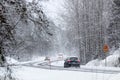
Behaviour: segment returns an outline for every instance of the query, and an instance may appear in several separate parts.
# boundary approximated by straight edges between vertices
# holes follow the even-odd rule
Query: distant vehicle
[[[50,57],[46,56],[44,60],[46,61],[50,61]]]
[[[63,53],[59,53],[58,56],[58,60],[63,60]]]
[[[64,68],[71,67],[80,67],[80,61],[78,57],[67,57],[69,58],[65,59],[64,66]]]

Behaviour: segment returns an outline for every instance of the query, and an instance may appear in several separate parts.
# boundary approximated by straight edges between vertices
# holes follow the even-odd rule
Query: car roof
[[[65,59],[75,58],[77,58],[80,59],[78,57],[74,56],[70,56]]]
[[[78,58],[77,56],[69,56],[69,58],[73,57],[77,57]]]

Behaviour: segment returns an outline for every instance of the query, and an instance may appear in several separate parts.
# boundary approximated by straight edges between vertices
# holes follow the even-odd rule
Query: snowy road
[[[43,63],[35,62],[37,63],[32,63],[24,64],[24,66],[32,67],[45,69],[56,70],[61,70],[72,71],[83,72],[87,72],[98,73],[111,74],[115,74],[120,73],[120,70],[116,69],[118,70],[112,69],[112,70],[104,68],[101,69],[96,67],[89,68],[84,66],[81,66],[81,68],[64,68],[63,66],[51,65],[50,65],[46,62],[41,62]],[[51,63],[60,62],[58,61],[54,61]]]
[[[19,62],[21,63],[17,62],[16,65],[17,66],[11,66],[12,71],[13,73],[12,72],[13,77],[14,77],[18,80],[119,80],[120,78],[120,74],[116,74],[120,72],[120,69],[119,68],[115,68],[111,67],[113,68],[106,67],[108,68],[103,67],[99,68],[100,67],[87,66],[81,65],[81,68],[63,68],[63,65],[64,61],[57,61],[53,60],[53,63],[52,61],[51,65],[52,66],[48,65],[48,63],[44,61],[44,58],[40,58],[42,59],[36,60],[25,62]],[[3,71],[4,72],[0,67],[0,78],[2,75]]]

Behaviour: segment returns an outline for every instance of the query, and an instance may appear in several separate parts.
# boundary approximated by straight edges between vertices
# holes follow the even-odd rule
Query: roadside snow
[[[58,70],[51,70],[31,67],[19,66],[20,65],[16,66],[13,66],[12,69],[13,75],[12,73],[13,77],[14,77],[18,80],[79,80],[77,79],[82,80],[119,80],[120,78],[120,76],[119,78],[120,74],[116,75],[118,74],[109,74],[101,73],[83,72],[72,71]],[[87,66],[81,65],[81,68],[87,68],[85,69],[91,68],[89,69],[94,69],[98,70],[96,69],[109,70],[114,70],[118,71],[119,70],[120,72],[120,68],[116,68],[110,67],[112,68],[108,67],[110,68],[106,67],[107,68],[103,67],[99,66],[100,67]],[[29,63],[40,62],[44,61],[44,57],[39,57],[37,58],[33,58],[32,61],[24,62],[25,63]],[[0,80],[2,80],[2,79],[4,76],[6,71],[5,68],[0,67]],[[55,62],[50,65],[63,66],[64,61],[57,61],[59,62]],[[12,64],[13,63],[19,63],[15,60],[10,58]],[[58,59],[55,57],[50,58],[53,60],[54,60]],[[23,64],[23,62],[20,63]],[[9,58],[8,59],[9,61]],[[93,62],[94,64],[94,61]]]
[[[18,64],[18,61],[12,58],[8,57],[6,57],[7,63],[10,64]]]
[[[13,75],[12,73],[13,77],[14,77],[18,80],[79,80],[77,79],[82,80],[119,80],[120,78],[120,74],[108,74],[102,73],[82,72],[73,71],[57,70],[51,70],[31,67],[19,66],[19,65],[17,66],[13,66],[12,69]],[[88,63],[90,64],[85,65],[81,65],[81,68],[88,69],[95,69],[96,71],[99,70],[107,70],[120,71],[120,68],[111,67],[107,67],[99,66],[104,63],[104,60],[100,61],[97,59],[95,60],[94,60],[90,62]],[[31,61],[23,62],[19,62],[11,58],[8,57],[6,58],[9,64],[20,64],[35,63],[44,62],[45,57],[33,57]],[[117,59],[115,58],[118,58],[118,53],[117,55],[118,51],[117,53],[108,57],[107,58],[107,59],[109,63],[109,65],[113,64],[114,63],[110,63],[116,61]],[[5,75],[6,69],[1,67],[0,68],[0,80],[2,80],[2,79]],[[51,65],[58,66],[62,66],[64,65],[64,61],[59,61],[51,63]],[[51,61],[57,60],[59,58],[55,57],[50,57]],[[92,66],[90,65],[94,65],[93,64],[98,66]],[[90,66],[87,66],[88,65]]]
[[[106,64],[106,66],[112,67],[114,67],[118,65],[118,61],[119,55],[118,54],[114,54],[107,57],[107,58],[101,61],[99,66],[105,66],[105,65]],[[106,60],[106,63],[105,62]]]
[[[3,79],[5,75],[5,73],[6,71],[4,67],[0,67],[0,80],[4,80]]]
[[[103,66],[112,67],[118,66],[119,62],[118,59],[120,56],[120,49],[117,50],[113,52],[115,53],[112,53],[113,54],[109,56],[105,59],[103,60],[97,60],[99,59],[93,60],[91,61],[86,64],[86,66],[101,66],[105,67]],[[111,54],[111,53],[110,53],[110,54]]]
[[[51,63],[51,65],[58,66],[64,66],[64,61],[59,61]]]
[[[100,65],[100,60],[98,59],[94,60],[93,60],[87,63],[86,66],[96,66]]]
[[[20,80],[109,80],[111,77],[115,75],[116,74],[107,74],[97,73],[83,72],[68,71],[61,70],[63,71],[55,70],[48,70],[36,68],[26,67],[22,67],[18,69],[16,69],[14,70],[16,78],[18,78]]]
[[[43,62],[45,58],[46,57],[33,57],[32,60],[23,62],[18,63],[21,64],[26,64],[39,62]]]
[[[81,65],[81,69],[90,69],[101,70],[114,71],[120,71],[120,68],[118,67],[110,67],[98,66],[93,66],[90,64],[97,64],[95,65],[99,64],[96,62],[100,62],[97,60],[92,61],[89,65],[91,66],[86,65],[88,66],[84,65]],[[55,66],[59,66],[63,67],[64,65],[64,61],[59,61],[51,63],[51,65]]]

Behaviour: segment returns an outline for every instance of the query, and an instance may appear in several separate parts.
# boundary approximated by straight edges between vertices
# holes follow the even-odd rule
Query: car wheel
[[[67,68],[67,66],[64,66],[64,68]]]
[[[68,65],[64,64],[64,68],[67,68],[67,66]]]
[[[78,68],[80,68],[80,65],[78,65]]]

